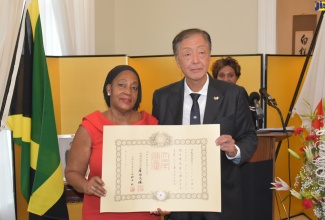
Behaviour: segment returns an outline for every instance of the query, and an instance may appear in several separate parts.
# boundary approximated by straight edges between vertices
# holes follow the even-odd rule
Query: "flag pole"
[[[311,56],[311,54],[314,49],[316,42],[319,30],[321,26],[324,14],[325,11],[322,11],[319,18],[318,23],[315,30],[315,34],[314,35],[304,63],[295,91],[289,109],[288,114],[285,121],[285,127],[287,126],[292,113],[292,110],[296,101],[297,97],[303,78],[306,71],[309,60]],[[275,159],[276,161],[281,145],[282,141],[279,141],[279,142],[276,149],[275,155]]]

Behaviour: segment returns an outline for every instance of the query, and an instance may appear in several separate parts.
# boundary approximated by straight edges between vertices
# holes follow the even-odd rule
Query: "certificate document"
[[[120,125],[118,126],[104,126],[102,169],[102,176],[107,192],[106,196],[101,198],[100,207],[100,212],[128,212],[153,211],[158,208],[169,211],[196,211],[221,212],[221,192],[220,149],[215,143],[216,138],[220,136],[220,125],[131,125]]]

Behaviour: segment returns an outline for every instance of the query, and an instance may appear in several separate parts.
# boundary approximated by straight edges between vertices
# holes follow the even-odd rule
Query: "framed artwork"
[[[295,34],[295,41],[294,43],[295,47],[294,51],[294,55],[307,55],[313,36],[313,31],[296,31]]]
[[[313,39],[315,29],[316,29],[317,20],[317,16],[318,15],[315,14],[311,15],[294,15],[293,17],[292,38],[292,54],[295,55],[307,55],[310,48],[311,43]]]

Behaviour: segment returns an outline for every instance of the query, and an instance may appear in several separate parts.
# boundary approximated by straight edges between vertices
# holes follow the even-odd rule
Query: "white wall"
[[[96,0],[96,54],[117,54],[140,55],[157,55],[172,54],[171,43],[174,36],[180,31],[187,28],[198,27],[207,30],[210,34],[212,38],[213,48],[212,54],[250,54],[258,53],[257,45],[258,26],[257,28],[258,16],[258,4],[264,0],[248,0],[244,1],[240,0],[227,1],[223,0],[154,0]],[[314,12],[315,1],[309,0],[277,0],[277,29],[276,27],[277,54],[292,54],[292,19],[293,15],[309,14],[317,14],[319,19],[320,12]]]
[[[96,0],[95,3],[95,48],[96,54],[114,54],[115,52],[115,13],[114,2],[116,1],[108,0]]]
[[[208,31],[212,38],[213,54],[252,54],[257,53],[257,0],[234,0],[230,1],[218,0],[154,0],[112,0],[108,3],[104,0],[96,0],[96,35],[100,32],[108,38],[96,38],[96,44],[101,45],[99,50],[96,45],[96,54],[117,54],[138,55],[157,55],[172,54],[172,40],[177,33],[184,29],[196,27]],[[99,18],[104,20],[100,22],[108,24],[100,27],[97,22]],[[113,37],[109,35],[113,30],[116,35]],[[114,6],[114,13],[112,13],[110,7]],[[116,44],[111,45],[110,39]],[[114,24],[111,23],[114,18]]]

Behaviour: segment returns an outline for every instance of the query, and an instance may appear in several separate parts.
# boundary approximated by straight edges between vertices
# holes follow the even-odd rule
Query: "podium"
[[[267,133],[257,134],[258,138],[258,145],[252,157],[244,164],[240,167],[240,171],[242,182],[241,181],[242,187],[243,211],[245,220],[273,220],[273,211],[274,207],[273,200],[273,190],[269,189],[272,187],[271,182],[274,182],[274,175],[275,157],[276,143],[286,138],[287,138],[287,134],[282,132],[269,132]],[[288,137],[293,134],[288,132]]]

